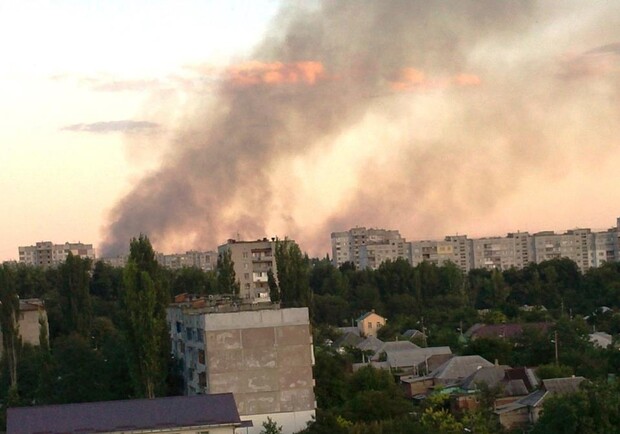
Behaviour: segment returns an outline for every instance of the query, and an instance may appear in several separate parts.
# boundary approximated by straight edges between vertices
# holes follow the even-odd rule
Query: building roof
[[[508,381],[521,380],[528,391],[532,391],[540,386],[540,381],[534,372],[531,368],[521,367],[513,368],[506,371],[506,380]]]
[[[579,390],[579,385],[586,379],[580,376],[576,377],[574,376],[572,377],[560,378],[546,379],[542,381],[542,389],[555,394],[562,394],[573,393]]]
[[[399,368],[416,367],[421,364],[434,355],[451,355],[452,353],[449,347],[445,346],[443,347],[437,347],[417,348],[406,351],[393,352],[387,354],[387,361],[392,368]]]
[[[371,351],[375,353],[384,346],[384,342],[374,336],[369,336],[359,343],[357,344],[357,348],[363,351]]]
[[[351,332],[347,332],[340,337],[334,342],[333,346],[337,348],[350,347],[356,347],[359,343],[363,341],[364,338],[360,337],[358,334]]]
[[[529,391],[525,384],[523,380],[519,379],[510,380],[505,383],[504,392],[505,396],[517,396],[528,395]]]
[[[539,407],[547,397],[558,394],[560,395],[578,392],[580,384],[586,379],[583,377],[568,377],[563,378],[547,379],[542,381],[541,389],[537,390],[522,398],[514,402],[497,408],[495,412],[497,414],[501,414],[516,410],[525,407]]]
[[[444,382],[456,381],[463,379],[482,367],[489,367],[494,365],[492,363],[478,355],[471,355],[467,356],[456,356],[450,359],[445,362],[428,375],[431,377]]]
[[[377,352],[384,352],[389,355],[390,353],[397,352],[405,352],[421,348],[417,345],[416,345],[409,341],[393,341],[385,342],[382,346]]]
[[[30,407],[8,408],[7,432],[13,434],[31,434],[35,433],[56,434],[99,432],[105,432],[172,429],[193,426],[204,426],[227,425],[241,426],[241,422],[232,393],[221,394],[169,397],[163,398],[98,402]]]
[[[461,385],[462,388],[466,390],[474,390],[478,389],[478,385],[482,383],[492,388],[498,385],[505,377],[506,370],[510,368],[509,366],[502,365],[500,366],[486,366],[476,370],[464,379]]]
[[[385,318],[375,312],[374,309],[370,311],[363,314],[358,318],[357,318],[356,322],[362,321],[363,320],[369,316],[374,314],[385,320]]]
[[[471,339],[484,338],[512,338],[520,336],[523,334],[524,329],[531,328],[537,329],[542,331],[546,331],[550,327],[549,323],[540,322],[538,323],[530,323],[520,324],[516,323],[496,324],[486,325],[476,324],[469,329],[465,334],[465,335]]]
[[[418,336],[422,337],[426,336],[420,330],[414,329],[407,329],[402,335],[408,339],[411,339]]]
[[[19,299],[19,308],[21,312],[28,311],[37,311],[45,309],[44,304],[42,300],[37,298],[30,299]]]

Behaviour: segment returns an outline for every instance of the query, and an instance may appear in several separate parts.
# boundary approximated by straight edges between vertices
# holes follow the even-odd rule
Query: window
[[[369,321],[367,324],[367,328],[370,329],[372,329],[372,322]]]
[[[381,327],[382,326],[381,322],[377,322],[376,325],[376,327],[377,329]]]
[[[204,365],[205,363],[205,354],[204,350],[198,350],[198,361],[199,363]]]

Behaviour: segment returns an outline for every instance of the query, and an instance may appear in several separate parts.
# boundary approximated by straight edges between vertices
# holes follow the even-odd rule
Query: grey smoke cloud
[[[97,133],[99,134],[121,132],[125,133],[152,132],[160,127],[159,124],[147,121],[121,120],[116,121],[105,121],[90,123],[83,123],[75,124],[63,127],[62,130],[68,131],[79,132]]]
[[[523,175],[546,171],[545,177],[561,176],[562,169],[545,165],[570,160],[572,154],[586,161],[592,160],[579,145],[587,143],[599,150],[618,144],[618,126],[608,127],[601,137],[595,127],[618,115],[618,76],[605,76],[614,85],[593,93],[586,83],[576,88],[561,76],[568,69],[565,51],[585,52],[607,44],[617,30],[614,22],[598,22],[619,7],[607,4],[590,13],[591,20],[576,28],[568,23],[566,28],[582,46],[575,49],[570,38],[560,38],[547,29],[560,27],[584,5],[578,2],[556,9],[539,2],[499,2],[491,0],[429,2],[425,0],[379,1],[323,1],[310,6],[286,5],[248,61],[228,68],[220,84],[215,104],[205,104],[198,98],[190,102],[175,140],[158,170],[144,177],[111,211],[103,250],[104,256],[126,251],[130,237],[146,232],[160,249],[182,238],[188,247],[212,248],[237,232],[248,238],[287,234],[313,253],[326,247],[329,232],[358,224],[435,230],[451,226],[461,215],[482,215],[497,205],[499,198],[519,189]],[[377,136],[359,133],[358,183],[341,202],[327,209],[313,209],[296,184],[293,167],[284,179],[274,179],[274,166],[321,152],[328,158],[340,144],[343,135],[366,131],[370,121]],[[312,179],[315,184],[339,187],[339,173],[332,173],[329,179]],[[300,222],[298,207],[307,206],[312,215]],[[616,51],[616,43],[597,50]],[[616,104],[597,104],[612,97]],[[588,111],[577,106],[588,100]]]

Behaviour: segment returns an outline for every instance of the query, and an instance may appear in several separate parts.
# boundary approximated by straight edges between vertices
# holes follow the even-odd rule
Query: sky
[[[328,253],[330,232],[361,226],[397,229],[409,240],[438,239],[457,233],[474,237],[500,235],[514,231],[563,230],[578,227],[604,229],[615,225],[620,206],[620,3],[615,1],[524,2],[387,0],[382,2],[326,1],[14,1],[0,1],[0,185],[3,199],[0,217],[0,261],[17,258],[17,247],[45,240],[93,243],[99,255],[123,253],[131,237],[146,233],[159,251],[209,250],[231,238],[290,237],[313,256]]]

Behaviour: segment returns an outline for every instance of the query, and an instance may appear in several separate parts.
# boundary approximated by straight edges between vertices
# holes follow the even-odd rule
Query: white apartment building
[[[54,267],[64,263],[69,253],[82,258],[89,258],[94,261],[95,259],[95,251],[92,244],[75,243],[55,244],[49,241],[41,241],[32,246],[22,246],[18,247],[19,255],[19,262],[27,265],[38,266],[46,268],[50,267]]]
[[[620,260],[620,253],[618,239],[619,241],[620,231],[612,229],[605,232],[598,232],[593,234],[592,248],[590,254],[591,266],[595,267],[599,267],[605,262],[610,262]]]
[[[411,257],[410,261],[414,266],[424,261],[440,266],[449,261],[455,264],[464,271],[468,271],[470,267],[471,248],[467,236],[454,235],[456,236],[448,236],[442,241],[421,241],[411,242],[410,247]]]
[[[332,256],[334,265],[338,267],[347,262],[351,262],[359,269],[369,268],[374,269],[378,268],[381,264],[387,260],[395,260],[399,258],[410,260],[409,256],[408,245],[405,239],[401,237],[397,230],[376,229],[372,228],[368,229],[364,227],[357,227],[344,232],[335,232],[331,234]]]
[[[275,250],[276,242],[275,238],[269,240],[265,237],[264,239],[255,241],[240,241],[229,239],[227,243],[218,247],[218,254],[226,251],[230,251],[237,280],[240,284],[240,297],[244,299],[248,299],[259,302],[264,301],[269,301],[268,272],[271,269],[275,278],[277,275],[277,267],[275,257]]]
[[[530,234],[526,233],[509,233],[506,238],[500,237],[496,237],[476,239],[471,240],[473,268],[501,269],[503,270],[511,268],[522,268],[532,261],[534,257]]]
[[[497,269],[522,268],[531,263],[537,263],[554,259],[567,258],[575,262],[582,272],[610,261],[620,261],[620,217],[614,227],[604,232],[594,232],[587,228],[569,230],[560,234],[550,231],[544,231],[531,234],[524,232],[509,233],[506,237],[494,237],[475,239],[469,239],[465,236],[448,236],[442,241],[416,241],[410,243],[411,262],[414,266],[424,261],[440,265],[451,260],[465,272],[475,268]]]
[[[277,305],[254,304],[248,303],[237,306],[219,304],[212,299],[189,299],[170,305],[167,311],[172,350],[176,358],[182,363],[186,395],[221,393],[233,393],[239,413],[244,420],[252,419],[254,427],[248,429],[247,434],[259,434],[262,429],[262,423],[270,417],[283,427],[283,433],[291,434],[305,428],[307,422],[313,419],[316,407],[312,369],[314,362],[313,348],[308,309],[304,308],[279,309]]]
[[[157,253],[156,258],[159,264],[167,268],[174,269],[180,269],[186,267],[195,267],[203,270],[204,271],[212,271],[216,269],[218,253],[217,252],[211,251],[196,251],[192,250],[184,253],[170,254],[165,254]]]

